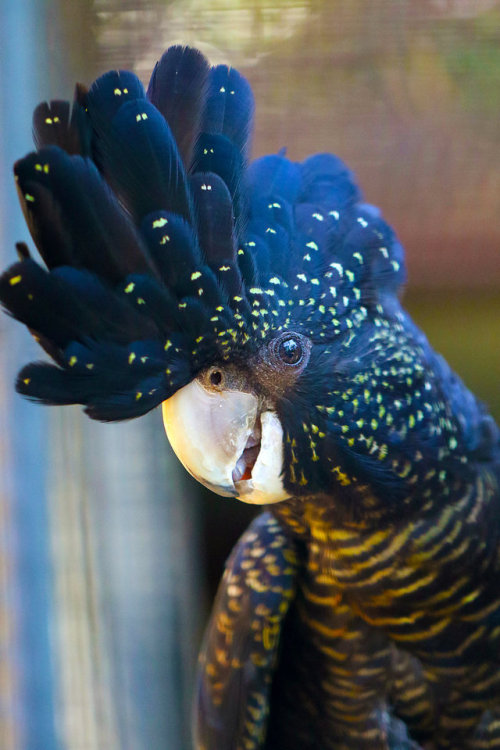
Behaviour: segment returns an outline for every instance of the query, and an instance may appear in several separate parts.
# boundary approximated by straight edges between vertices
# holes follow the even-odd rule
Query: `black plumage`
[[[186,169],[191,166],[194,147],[199,136],[201,119],[203,115],[209,82],[210,68],[206,59],[199,51],[188,47],[175,46],[168,49],[154,68],[147,91],[147,97],[163,116],[169,126]]]
[[[77,156],[69,156],[58,147],[47,147],[26,157],[15,165],[14,171],[21,199],[32,235],[47,266],[51,268],[61,265],[71,265],[97,272],[109,281],[117,281],[124,273],[146,268],[147,264],[140,246],[140,240],[128,218],[124,215],[115,197],[91,160]]]
[[[33,138],[35,146],[38,150],[46,146],[57,145],[69,154],[87,156],[91,153],[91,131],[88,119],[80,102],[79,98],[85,95],[82,87],[77,87],[75,91],[75,97],[72,104],[66,101],[58,100],[40,103],[35,109],[33,115]]]
[[[399,296],[406,279],[403,248],[376,208],[365,202],[351,172],[338,157],[321,153],[295,164],[282,152],[248,163],[254,99],[246,79],[227,65],[211,68],[199,52],[175,46],[158,62],[146,93],[135,75],[121,71],[102,75],[87,92],[79,87],[73,108],[59,102],[41,106],[34,115],[37,150],[16,164],[15,171],[24,213],[47,270],[38,265],[21,245],[18,260],[0,279],[0,298],[6,310],[32,330],[55,363],[31,363],[20,372],[16,388],[29,398],[52,404],[81,403],[92,418],[110,421],[138,417],[174,396],[194,380],[209,393],[254,394],[258,415],[244,435],[242,459],[251,478],[265,444],[265,416],[272,412],[281,428],[279,482],[284,494],[249,529],[230,559],[202,652],[198,689],[196,743],[205,750],[334,750],[408,748],[432,740],[436,749],[500,747],[497,729],[500,703],[500,602],[497,583],[500,572],[500,444],[498,428],[486,410],[432,348],[401,306]],[[234,479],[235,470],[217,488],[248,481],[245,473]]]

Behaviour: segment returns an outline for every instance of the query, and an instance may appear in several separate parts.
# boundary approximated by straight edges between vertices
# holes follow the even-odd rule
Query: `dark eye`
[[[222,381],[222,375],[221,371],[217,370],[213,370],[210,374],[210,380],[212,385],[216,386],[220,386]]]
[[[304,352],[303,351],[303,347],[301,341],[296,337],[290,336],[279,340],[276,344],[275,351],[280,360],[287,365],[297,365],[302,361]]]
[[[224,376],[222,370],[217,367],[211,367],[205,375],[207,384],[217,389],[222,389],[224,385]]]

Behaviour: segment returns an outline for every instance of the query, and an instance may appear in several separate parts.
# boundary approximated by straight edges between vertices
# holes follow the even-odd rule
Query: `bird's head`
[[[49,404],[81,403],[92,418],[109,421],[135,418],[161,404],[167,434],[180,460],[197,479],[218,493],[259,504],[341,490],[349,500],[350,487],[373,506],[373,488],[393,492],[421,477],[428,446],[453,452],[458,428],[448,401],[442,397],[445,368],[432,380],[427,373],[428,345],[402,311],[396,294],[405,278],[403,250],[375,207],[363,203],[351,173],[337,157],[322,153],[295,164],[282,153],[247,163],[254,101],[248,82],[227,65],[211,68],[199,51],[173,46],[155,67],[147,92],[132,73],[114,71],[101,76],[87,91],[79,85],[73,106],[61,101],[41,104],[34,113],[36,151],[15,164],[15,175],[21,203],[31,232],[47,268],[32,260],[25,246],[19,246],[20,261],[5,272],[0,281],[0,299],[9,312],[28,326],[56,364],[32,363],[21,370],[16,387],[25,396]]]

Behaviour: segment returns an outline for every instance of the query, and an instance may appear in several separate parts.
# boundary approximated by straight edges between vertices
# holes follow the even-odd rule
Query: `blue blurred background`
[[[431,340],[469,384],[500,417],[500,117],[500,1],[481,0],[249,0],[0,0],[0,257],[2,268],[14,260],[14,241],[29,240],[17,202],[11,168],[31,147],[31,111],[40,100],[71,97],[75,81],[86,83],[110,67],[135,70],[145,82],[162,51],[173,42],[198,45],[214,63],[228,62],[244,72],[253,86],[257,103],[254,156],[287,146],[289,157],[299,159],[314,151],[334,151],[346,160],[357,174],[368,200],[380,206],[406,246],[410,276],[406,303]],[[39,356],[26,331],[2,315],[0,335],[0,750],[187,750],[190,746],[190,698],[196,655],[208,609],[226,555],[254,511],[201,490],[178,466],[165,440],[158,412],[131,424],[111,426],[91,423],[76,408],[42,409],[22,401],[13,392],[13,381],[20,364]]]

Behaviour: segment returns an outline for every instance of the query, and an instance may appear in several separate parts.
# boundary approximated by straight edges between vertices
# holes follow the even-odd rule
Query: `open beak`
[[[288,496],[283,487],[281,475],[283,464],[283,438],[282,429],[276,414],[270,411],[258,412],[258,400],[254,394],[241,391],[216,391],[207,389],[196,379],[178,391],[162,405],[164,426],[169,440],[175,453],[188,471],[199,481],[213,491],[223,496],[236,497],[248,503],[267,504],[280,501]]]

